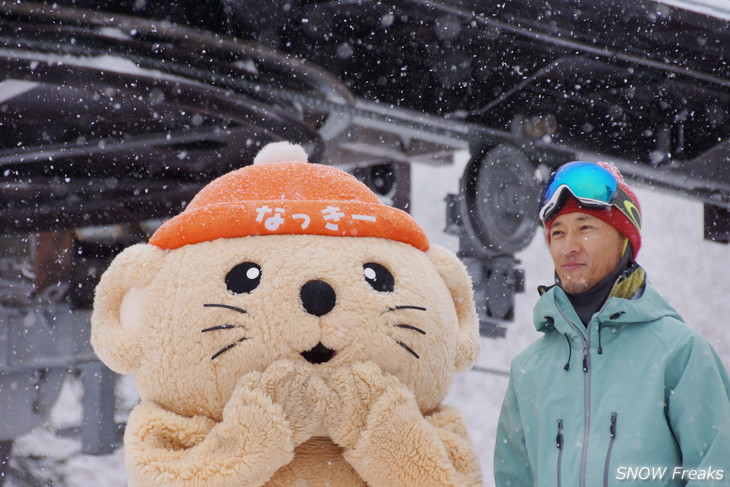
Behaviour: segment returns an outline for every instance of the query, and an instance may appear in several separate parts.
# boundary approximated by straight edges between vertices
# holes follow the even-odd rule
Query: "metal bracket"
[[[96,455],[112,453],[122,442],[122,429],[117,424],[114,417],[116,397],[115,388],[117,375],[100,362],[90,362],[77,367],[81,372],[81,378],[84,390],[83,399],[83,421],[80,429],[83,453]]]

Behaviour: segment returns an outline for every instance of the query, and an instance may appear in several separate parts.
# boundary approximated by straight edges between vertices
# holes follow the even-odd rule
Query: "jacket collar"
[[[601,326],[650,322],[665,316],[671,315],[683,321],[679,315],[652,286],[647,278],[645,271],[637,264],[633,264],[627,271],[619,277],[603,307],[593,318],[592,322],[600,322]],[[534,325],[537,330],[546,333],[554,329],[564,334],[574,334],[576,325],[583,326],[564,291],[557,286],[539,289],[542,293],[534,309]]]

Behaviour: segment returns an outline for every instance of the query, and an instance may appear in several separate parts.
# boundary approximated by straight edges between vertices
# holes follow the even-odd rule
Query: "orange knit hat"
[[[424,230],[408,213],[382,203],[368,187],[349,174],[333,167],[306,162],[306,155],[301,147],[279,142],[267,145],[259,154],[253,164],[221,176],[207,185],[196,195],[183,212],[163,224],[152,236],[149,243],[163,249],[171,250],[187,245],[223,238],[283,234],[370,237],[384,238],[407,243],[423,251],[429,250],[429,242]]]

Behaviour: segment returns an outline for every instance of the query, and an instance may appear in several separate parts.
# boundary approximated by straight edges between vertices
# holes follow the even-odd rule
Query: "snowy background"
[[[730,246],[703,240],[703,211],[700,203],[646,188],[637,188],[645,224],[642,247],[638,260],[647,271],[651,281],[690,324],[708,338],[723,359],[726,368],[730,368],[730,297],[730,276]],[[517,255],[526,274],[526,292],[517,296],[515,321],[510,324],[505,339],[482,339],[482,349],[478,364],[481,370],[464,373],[456,378],[446,402],[457,407],[465,414],[482,463],[485,487],[493,486],[491,458],[500,405],[507,386],[507,375],[511,358],[540,336],[532,327],[532,309],[537,299],[536,286],[552,282],[553,267],[543,238],[538,234],[526,249]],[[66,486],[122,487],[126,485],[121,449],[111,455],[96,457],[81,454],[79,441],[55,437],[53,430],[80,422],[80,383],[68,379],[61,396],[47,422],[16,441],[7,487]],[[434,167],[415,165],[412,177],[412,213],[423,224],[433,242],[457,251],[457,238],[442,233],[445,223],[444,197],[448,193],[456,193],[461,172],[467,157],[461,153],[453,165]],[[125,398],[119,405],[119,420],[123,420],[135,401],[134,383],[130,377],[119,382],[119,395]]]

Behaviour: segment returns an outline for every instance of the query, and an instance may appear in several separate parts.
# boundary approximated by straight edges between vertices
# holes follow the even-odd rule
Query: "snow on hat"
[[[383,238],[403,242],[425,251],[429,248],[428,239],[423,229],[408,213],[382,203],[370,189],[351,175],[334,167],[307,162],[307,156],[302,148],[285,142],[267,144],[256,157],[253,164],[226,174],[210,182],[192,199],[183,212],[164,223],[152,236],[149,243],[163,249],[172,250],[183,246],[217,239],[250,236],[292,234]]]
[[[558,213],[550,220],[546,222],[545,227],[547,240],[550,241],[550,228],[552,224],[558,216],[570,213],[581,212],[595,217],[614,227],[622,235],[630,241],[633,253],[633,258],[635,260],[641,246],[641,235],[640,228],[635,225],[628,217],[617,208],[613,206],[608,209],[596,209],[583,207],[574,197],[570,196],[566,201]],[[625,182],[621,173],[614,165],[603,162],[598,162],[597,164],[610,172],[616,179],[621,189],[633,200],[641,216],[641,209],[638,199],[635,194],[628,186]]]

